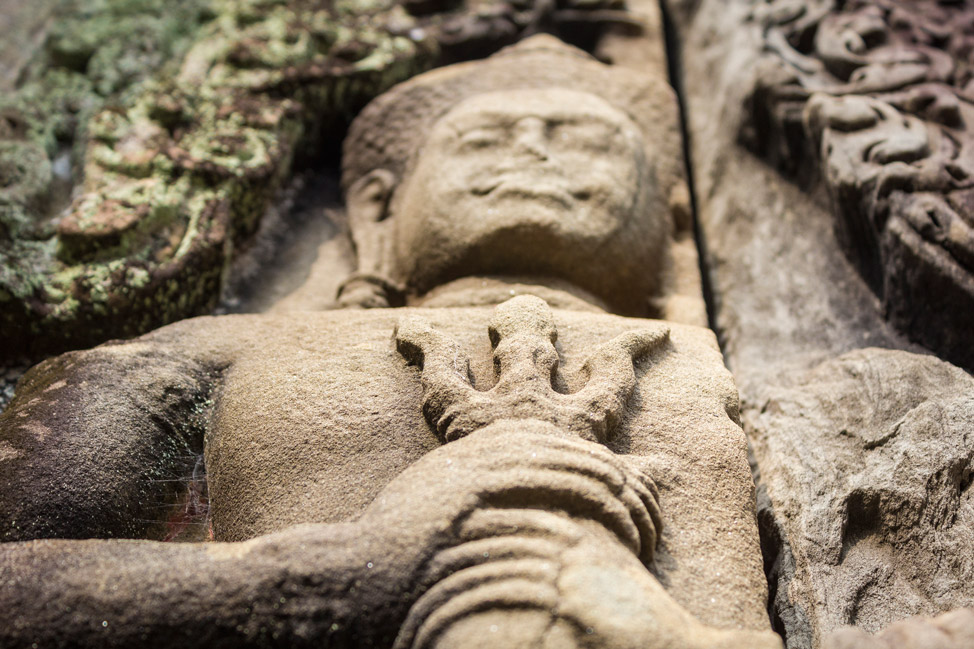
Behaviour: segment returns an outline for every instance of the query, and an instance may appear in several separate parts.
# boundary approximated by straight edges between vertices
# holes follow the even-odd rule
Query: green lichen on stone
[[[45,65],[69,70],[85,75],[98,95],[106,97],[129,88],[158,69],[184,48],[193,37],[196,27],[213,18],[210,0],[170,0],[166,3],[155,0],[79,0],[72,11],[57,23],[48,38],[45,49],[46,57]]]
[[[43,208],[52,177],[52,170],[48,155],[35,142],[27,141],[8,140],[0,142],[0,185],[4,190],[0,197],[0,240],[9,240],[26,234],[33,222],[32,213]]]
[[[17,92],[0,103],[0,337],[15,342],[8,350],[32,345],[31,352],[55,351],[137,333],[180,318],[210,310],[216,302],[233,247],[251,234],[289,173],[294,159],[382,90],[432,65],[437,46],[400,8],[387,0],[343,2],[331,8],[318,3],[265,0],[101,0],[79,4],[54,27],[42,55],[30,68]],[[50,189],[60,181],[73,185],[73,199],[59,204]]]

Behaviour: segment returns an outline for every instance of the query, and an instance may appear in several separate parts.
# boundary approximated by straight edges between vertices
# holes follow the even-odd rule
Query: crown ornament
[[[611,440],[635,388],[636,380],[634,364],[641,358],[662,346],[669,338],[669,328],[664,325],[624,333],[601,345],[587,359],[580,370],[586,380],[582,388],[570,395],[555,391],[552,381],[560,359],[555,347],[557,332],[550,307],[544,300],[533,296],[517,296],[496,307],[488,327],[493,354],[495,385],[485,392],[474,387],[468,359],[455,340],[434,328],[425,318],[407,315],[399,321],[395,333],[396,349],[408,362],[420,368],[423,391],[423,412],[428,422],[445,442],[453,441],[500,420],[541,420],[588,440],[605,443]]]

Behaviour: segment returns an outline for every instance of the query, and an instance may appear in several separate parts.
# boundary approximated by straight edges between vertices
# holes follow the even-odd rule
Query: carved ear
[[[384,169],[375,169],[353,183],[346,194],[346,204],[349,224],[357,258],[357,269],[359,273],[384,277],[387,259],[388,230],[390,223],[382,223],[389,215],[389,201],[398,180],[394,173]]]
[[[357,180],[352,184],[347,193],[346,202],[350,225],[353,229],[382,221],[388,216],[389,200],[396,185],[397,179],[393,173],[384,169],[375,169]]]

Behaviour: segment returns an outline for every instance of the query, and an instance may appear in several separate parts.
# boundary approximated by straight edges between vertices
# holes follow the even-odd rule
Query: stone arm
[[[350,637],[382,635],[390,625],[354,625],[358,601],[381,600],[381,590],[402,581],[377,569],[372,575],[366,566],[373,540],[353,534],[352,526],[304,527],[242,543],[192,544],[118,540],[45,540],[0,544],[0,646],[13,648],[44,647],[253,647],[358,646]],[[373,610],[376,621],[396,611]]]
[[[16,397],[0,416],[0,541],[13,541],[40,538],[93,538],[116,537],[145,538],[152,535],[153,522],[165,517],[165,503],[173,501],[173,490],[201,450],[209,397],[220,375],[216,369],[204,367],[155,343],[134,342],[106,345],[53,358],[31,369],[18,384]]]
[[[610,452],[595,444],[541,433],[529,423],[517,429],[485,429],[427,455],[388,485],[356,523],[301,526],[241,543],[172,544],[126,540],[45,540],[0,544],[0,647],[92,647],[165,646],[198,647],[324,646],[389,647],[403,628],[397,646],[428,646],[442,628],[442,596],[460,584],[468,584],[475,600],[480,596],[468,581],[486,569],[500,575],[550,572],[563,551],[586,537],[585,524],[598,529],[597,538],[617,545],[633,566],[645,572],[636,554],[654,534],[655,499],[639,477]],[[517,579],[504,589],[509,601],[523,600]],[[483,608],[475,605],[464,613],[474,615]],[[550,583],[540,587],[552,597]],[[543,599],[534,604],[558,605]]]
[[[401,318],[395,336],[398,352],[421,369],[424,415],[458,457],[447,460],[454,463],[472,448],[490,468],[469,474],[473,484],[492,481],[502,471],[510,473],[471,515],[455,524],[461,543],[436,555],[437,577],[411,609],[396,642],[395,649],[472,649],[482,647],[517,647],[625,649],[729,647],[778,648],[781,641],[771,632],[725,631],[705,627],[681,607],[648,571],[662,523],[654,482],[631,468],[628,457],[611,454],[601,443],[609,439],[636,386],[634,363],[667,343],[666,327],[627,332],[596,348],[582,368],[587,383],[573,394],[562,394],[553,389],[552,378],[558,360],[556,327],[548,304],[533,296],[519,296],[497,306],[487,330],[493,351],[496,384],[487,392],[472,386],[468,361],[459,344],[418,316]],[[545,463],[535,467],[536,457],[546,457]]]

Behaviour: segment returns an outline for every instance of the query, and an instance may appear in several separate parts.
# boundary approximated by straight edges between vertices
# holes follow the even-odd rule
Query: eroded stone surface
[[[159,8],[153,13],[118,2],[108,2],[59,21],[33,76],[5,103],[5,158],[20,166],[6,174],[2,290],[2,330],[7,354],[55,350],[146,330],[161,323],[212,308],[234,243],[249,236],[288,170],[299,145],[384,88],[429,64],[434,47],[427,39],[399,36],[388,24],[390,6],[372,8],[336,7],[336,12],[271,4],[225,3]],[[67,184],[80,177],[70,209],[59,215],[62,204],[47,204],[51,184],[60,176]],[[153,48],[149,59],[125,53],[126,38],[136,47],[150,47],[144,29],[152,29],[166,45]],[[168,65],[157,78],[151,72],[164,64]]]
[[[939,492],[939,477],[968,461],[969,415],[956,402],[970,378],[963,371],[929,357],[905,352],[921,352],[884,319],[883,305],[845,253],[835,231],[834,203],[820,177],[818,152],[797,145],[807,141],[800,110],[808,104],[811,85],[803,86],[805,58],[781,60],[781,51],[812,51],[815,29],[789,45],[774,40],[782,35],[767,26],[772,18],[817,26],[833,5],[829,3],[806,4],[742,2],[697,3],[667,2],[680,44],[683,86],[700,228],[713,295],[714,319],[726,358],[741,388],[744,429],[754,436],[755,475],[759,477],[759,515],[772,596],[771,617],[789,647],[821,646],[826,633],[836,625],[854,623],[875,631],[891,621],[919,612],[935,614],[966,603],[964,584],[947,588],[937,576],[941,566],[951,565],[965,575],[956,557],[969,555],[965,504],[958,505],[956,526],[926,518],[921,503],[928,489]],[[849,502],[854,491],[888,488],[901,495],[912,518],[902,529],[923,546],[907,550],[901,538],[886,540],[857,514],[851,517],[837,503]],[[847,419],[871,417],[876,440],[904,414],[902,408],[923,392],[913,393],[913,379],[928,389],[929,408],[951,402],[953,432],[941,432],[942,419],[920,406],[913,439],[866,450],[867,442],[839,433]],[[779,88],[773,69],[791,68],[789,94],[754,95],[761,82]],[[846,366],[861,353],[869,375],[852,379]],[[867,542],[850,541],[843,550],[842,531],[845,519]],[[774,119],[758,111],[760,101],[775,99],[782,108]],[[764,406],[787,393],[788,416]],[[944,322],[919,306],[913,312],[937,327]],[[883,526],[897,518],[884,505],[876,507]],[[965,501],[963,471],[952,489],[961,503]],[[879,389],[862,392],[869,384],[903,391],[894,399]],[[949,527],[955,544],[933,542]],[[872,453],[887,471],[873,474]],[[916,265],[904,264],[904,272],[919,272]],[[917,565],[909,564],[910,551],[919,557]],[[879,346],[904,351],[862,350]],[[899,455],[888,455],[894,448],[907,448]],[[860,157],[848,158],[854,168]],[[916,443],[916,458],[908,449]]]
[[[828,632],[840,625],[852,625],[873,633],[908,615],[930,615],[974,603],[974,566],[969,549],[974,538],[974,492],[970,488],[974,471],[974,379],[965,372],[933,357],[874,348],[851,352],[762,392],[760,399],[744,416],[769,502],[763,514],[788,542],[790,557],[780,557],[776,602],[782,621],[794,635],[808,635],[817,647]]]
[[[844,352],[866,346],[909,348],[909,344],[883,321],[879,304],[837,243],[828,199],[824,192],[803,190],[742,145],[738,137],[748,120],[748,98],[765,53],[761,28],[750,17],[755,3],[745,1],[718,4],[668,3],[680,46],[683,90],[699,224],[713,297],[714,322],[728,362],[746,398],[753,388],[797,369],[805,369]]]
[[[365,109],[353,126],[345,143],[343,174],[359,268],[339,298],[345,305],[400,303],[467,274],[543,275],[560,278],[603,301],[613,310],[630,315],[670,317],[668,310],[682,298],[701,300],[699,287],[681,285],[671,253],[673,242],[685,237],[690,225],[685,219],[687,199],[675,97],[663,79],[582,59],[569,65],[540,39],[511,58],[502,53],[485,62],[451,66],[395,88]],[[422,141],[424,150],[417,160],[409,154]],[[525,206],[519,212],[509,209],[520,202]],[[399,186],[408,171],[409,183]]]
[[[859,630],[848,628],[838,631],[830,637],[827,646],[831,649],[849,649],[853,648],[872,649],[918,649],[922,647],[932,649],[959,649],[970,646],[974,641],[974,610],[968,608],[955,611],[932,618],[918,617],[895,623],[879,634],[872,636]]]
[[[216,540],[241,540],[285,529],[295,523],[355,521],[369,502],[382,503],[385,484],[440,444],[423,417],[419,375],[396,350],[390,335],[404,315],[423,317],[461,343],[477,387],[489,387],[493,368],[487,322],[491,308],[394,310],[267,317],[232,316],[180,323],[135,343],[97,348],[42,365],[29,374],[20,395],[5,413],[5,515],[14,517],[7,533],[29,536],[133,535],[130,521],[150,517],[155,495],[133,487],[144,480],[128,471],[133,444],[156,461],[155,475],[177,475],[167,421],[205,402],[212,380],[221,387],[207,426],[207,457],[213,530]],[[637,365],[638,382],[609,445],[625,463],[651,477],[658,490],[662,527],[653,570],[672,598],[703,622],[719,627],[760,629],[765,626],[764,589],[752,510],[752,491],[741,430],[734,422],[735,394],[709,332],[695,328],[563,310],[554,314],[564,369],[555,373],[554,396],[568,399],[588,381],[600,381],[601,363],[582,365],[589,350],[631,330],[670,331],[669,342]],[[72,452],[63,419],[75,416],[62,408],[77,390],[120,380],[128,368],[166,390],[171,407],[136,380],[126,394],[104,388],[69,428],[79,433],[83,425],[90,450],[72,458],[70,476],[56,456]],[[457,480],[468,486],[491,484],[487,467],[515,471],[506,490],[534,484],[521,469],[521,446],[506,438],[482,459],[485,475],[459,465]],[[122,643],[140,613],[155,615],[156,601],[129,608],[125,619],[115,622]],[[30,608],[20,599],[5,610],[19,612],[18,626],[56,613]],[[431,498],[426,488],[409,487],[396,511]],[[568,477],[563,489],[586,502],[612,503],[603,496],[586,497],[583,486]],[[606,579],[615,588],[620,582],[603,570],[580,579],[582,592]],[[653,595],[626,593],[652,609],[662,597],[659,586],[646,586]],[[531,522],[506,513],[484,530],[511,524],[533,529]],[[532,491],[543,509],[557,512],[555,492]],[[16,553],[33,547],[13,545],[4,547],[10,570],[20,570]],[[85,562],[88,546],[60,546],[58,552]],[[396,547],[412,544],[411,526],[400,519]],[[639,613],[629,609],[616,623],[632,634]],[[599,515],[595,518],[620,533],[631,526]],[[430,485],[429,467],[412,469],[420,481]],[[27,529],[21,521],[37,521],[60,529]],[[449,464],[452,453],[435,453],[427,461]],[[44,466],[62,466],[60,475],[44,480]],[[588,461],[561,459],[589,475]],[[505,543],[493,542],[488,552],[506,557]],[[711,637],[701,630],[701,636],[687,635],[680,647]],[[133,510],[117,500],[119,493],[132,493]],[[391,587],[397,598],[406,597],[405,584]],[[323,580],[346,579],[323,569]],[[100,560],[99,574],[115,570]],[[641,531],[648,553],[655,544]],[[57,502],[60,517],[45,510]],[[146,421],[146,407],[160,414]],[[82,591],[55,601],[66,604]],[[133,560],[150,549],[133,549]],[[48,581],[52,589],[65,587],[62,582]],[[12,585],[5,598],[23,590]],[[145,420],[149,430],[130,424]],[[552,416],[543,406],[535,415]],[[450,543],[444,536],[431,547]],[[522,496],[510,501],[527,506]],[[372,549],[381,558],[389,550]],[[273,592],[291,598],[286,589]]]
[[[440,62],[485,54],[540,29],[568,30],[582,40],[593,39],[603,25],[626,19],[622,8],[611,3],[559,6],[530,2],[518,7],[496,2],[450,4],[341,2],[337,4],[190,0],[162,5],[126,0],[106,0],[97,4],[67,5],[18,89],[0,104],[0,174],[3,178],[0,211],[0,334],[11,343],[2,350],[5,357],[38,355],[136,334],[177,319],[210,311],[216,303],[235,249],[245,245],[290,173],[296,156],[310,155],[370,99],[393,84]]]
[[[798,3],[786,0],[756,5],[748,18],[760,26],[769,55],[761,58],[741,138],[789,175],[821,178],[828,191],[841,241],[880,299],[887,317],[901,330],[953,362],[971,369],[974,365],[968,334],[974,324],[974,217],[970,197],[972,121],[970,52],[974,43],[969,5],[952,2],[832,2]]]

